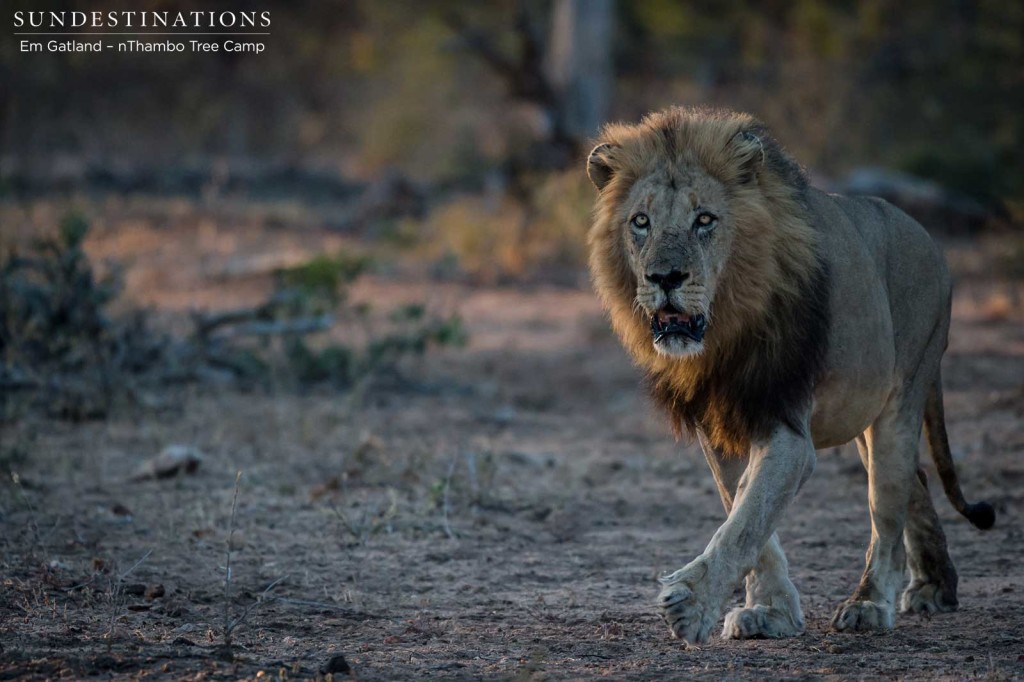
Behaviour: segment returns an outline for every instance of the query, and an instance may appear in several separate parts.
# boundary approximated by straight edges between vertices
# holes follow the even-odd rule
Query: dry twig
[[[225,657],[231,657],[231,636],[233,629],[230,618],[230,607],[232,576],[233,541],[238,497],[242,473],[239,469],[236,476],[229,522],[229,533],[227,538],[224,589],[224,605],[223,650]]]
[[[458,539],[450,526],[449,519],[449,497],[451,480],[455,470],[458,460],[458,455],[456,454],[451,461],[445,481],[443,496],[443,523],[445,532],[448,537],[453,540]]]

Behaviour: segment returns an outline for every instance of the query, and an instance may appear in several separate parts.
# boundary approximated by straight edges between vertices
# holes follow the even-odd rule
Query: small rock
[[[333,674],[338,673],[347,674],[351,674],[351,669],[344,656],[339,654],[331,657],[326,663],[321,666],[320,671],[321,674]]]
[[[377,437],[369,433],[364,433],[361,438],[359,443],[353,452],[352,457],[358,462],[365,461],[371,455],[383,451],[384,447],[384,443]]]
[[[553,468],[556,464],[555,456],[549,453],[533,453],[521,451],[510,451],[505,454],[505,458],[510,462],[518,465],[522,465],[540,469]]]
[[[570,501],[561,508],[554,510],[544,519],[548,529],[558,542],[567,542],[576,538],[584,528],[584,516],[581,507],[578,503]]]
[[[313,487],[310,493],[310,499],[313,503],[325,496],[338,492],[341,488],[341,482],[339,476],[332,476],[326,481]]]
[[[492,421],[499,425],[508,425],[514,422],[518,416],[515,408],[506,405],[498,408],[490,415]]]
[[[203,455],[196,448],[180,445],[171,445],[164,448],[159,455],[143,463],[130,479],[134,481],[169,478],[178,475],[179,473],[192,474],[197,470],[203,459]]]
[[[229,549],[233,551],[239,551],[245,548],[247,544],[247,538],[244,532],[237,530],[235,530],[229,539]]]
[[[91,660],[92,668],[96,671],[100,671],[115,670],[118,665],[118,660],[112,656],[106,655],[101,655]]]
[[[122,593],[133,596],[143,596],[146,591],[146,585],[139,583],[137,583],[122,585]]]
[[[554,510],[549,506],[542,506],[534,509],[528,514],[534,521],[543,522],[549,518]]]
[[[125,516],[129,517],[132,516],[132,512],[125,506],[119,503],[115,503],[111,508],[111,513],[116,516]]]

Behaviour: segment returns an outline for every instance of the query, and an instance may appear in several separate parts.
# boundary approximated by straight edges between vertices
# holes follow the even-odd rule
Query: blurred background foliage
[[[4,94],[3,143],[21,166],[42,155],[67,154],[114,163],[175,163],[217,155],[322,164],[359,176],[394,167],[432,182],[473,175],[500,162],[530,129],[529,113],[509,107],[504,86],[480,60],[468,58],[447,16],[454,14],[489,36],[495,49],[510,55],[518,49],[513,28],[524,7],[542,37],[551,33],[552,2],[507,0],[479,3],[406,0],[262,3],[248,1],[227,3],[235,11],[271,9],[270,51],[259,57],[226,53],[140,56],[77,54],[24,59],[13,40],[5,41],[2,56]],[[649,110],[673,104],[712,103],[748,109],[767,120],[808,164],[832,173],[851,163],[885,162],[916,171],[931,168],[938,177],[985,197],[1022,191],[1019,160],[1024,59],[1024,4],[1010,0],[823,1],[640,0],[614,4],[613,58],[614,81],[610,118],[633,119]],[[132,9],[210,10],[209,2],[146,0],[132,4]],[[46,9],[101,11],[124,8],[120,2],[48,2]],[[40,9],[35,3],[12,2],[7,9]]]
[[[478,277],[499,278],[546,266],[580,263],[591,195],[579,163],[594,125],[582,133],[570,119],[575,101],[562,76],[591,78],[589,118],[635,120],[649,110],[676,104],[709,104],[748,110],[764,120],[826,187],[858,167],[882,167],[936,183],[967,203],[969,210],[1019,221],[1024,212],[1024,4],[1011,0],[770,0],[756,4],[734,0],[499,0],[483,3],[436,0],[362,0],[271,2],[236,0],[216,9],[272,11],[268,51],[261,54],[21,54],[12,39],[0,51],[0,192],[9,198],[47,191],[109,190],[261,198],[287,196],[346,205],[328,212],[338,229],[363,229],[395,246],[415,247]],[[142,0],[133,9],[210,10],[209,2]],[[65,0],[46,9],[102,11],[124,9],[118,2]],[[34,3],[16,0],[7,9],[38,9]]]

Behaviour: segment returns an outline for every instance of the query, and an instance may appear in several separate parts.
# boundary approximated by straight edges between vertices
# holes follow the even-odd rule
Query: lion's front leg
[[[788,574],[788,564],[777,535],[773,534],[761,552],[756,565],[746,576],[746,598],[744,607],[736,607],[726,614],[722,637],[727,639],[758,638],[778,638],[798,635],[804,631],[804,621],[798,593]],[[739,483],[748,461],[728,456],[711,445],[706,438],[700,437],[702,448],[717,485],[726,513],[731,512]]]
[[[800,635],[804,630],[804,620],[799,600],[799,594],[788,575],[788,563],[780,545],[777,534],[773,534],[759,556],[757,565],[746,577],[746,600],[744,606],[732,609],[726,616],[721,637],[728,639],[761,638],[778,638]]]
[[[747,468],[740,478],[728,518],[716,533],[702,555],[683,568],[663,578],[659,603],[663,616],[673,635],[692,643],[706,641],[718,621],[726,601],[738,582],[757,565],[780,517],[803,483],[813,471],[815,459],[814,449],[807,437],[780,426],[766,443],[752,447]]]

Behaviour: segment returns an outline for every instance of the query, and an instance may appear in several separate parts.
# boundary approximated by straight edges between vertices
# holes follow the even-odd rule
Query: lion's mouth
[[[706,317],[702,314],[690,315],[674,309],[671,305],[667,305],[652,315],[651,324],[651,329],[655,344],[676,336],[681,336],[696,342],[701,342],[705,334],[707,325]]]

